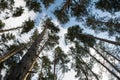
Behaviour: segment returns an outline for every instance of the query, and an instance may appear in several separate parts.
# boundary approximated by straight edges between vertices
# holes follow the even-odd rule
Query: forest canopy
[[[68,76],[74,76],[73,80],[120,80],[120,22],[120,0],[0,0],[0,80],[64,80],[69,79],[67,75],[68,73],[72,74]],[[72,70],[75,73],[71,73]]]

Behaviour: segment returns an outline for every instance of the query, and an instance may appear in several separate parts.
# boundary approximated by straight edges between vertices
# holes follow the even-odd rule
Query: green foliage
[[[56,27],[55,25],[53,22],[52,23],[50,18],[47,18],[45,22],[44,20],[44,26],[43,24],[44,28],[46,25],[48,30],[49,29],[51,32],[52,33],[58,33],[60,31],[57,25]]]
[[[41,27],[46,27],[48,32],[46,33],[48,33],[47,36],[46,47],[47,49],[46,50],[52,49],[55,45],[59,44],[58,39],[59,41],[59,36],[56,34],[61,30],[57,27],[59,26],[57,26],[52,22],[50,18],[48,18],[44,21],[43,22],[43,26]]]
[[[87,27],[88,25],[91,29],[96,30],[97,26],[97,25],[98,24],[94,23],[95,19],[94,15],[93,17],[88,17],[86,20]],[[100,26],[101,26],[101,25],[100,24]]]
[[[34,26],[35,22],[29,18],[29,20],[24,22],[22,26],[23,28],[21,33],[26,33],[30,31],[30,30],[34,28]]]
[[[54,53],[55,57],[54,55],[54,63],[55,65],[59,65],[60,67],[58,68],[62,70],[62,73],[68,72],[69,70],[67,64],[69,61],[68,57],[62,50],[59,46],[55,48]]]
[[[113,19],[111,19],[108,17],[107,16],[102,18],[99,16],[97,16],[98,18],[95,17],[96,14],[93,14],[92,9],[91,5],[92,7],[93,5],[91,4],[95,4],[91,1],[89,0],[74,0],[69,3],[67,3],[67,1],[64,3],[63,3],[58,7],[54,10],[54,15],[56,16],[60,23],[64,24],[68,22],[71,17],[75,17],[76,19],[76,20],[84,22],[85,17],[86,19],[86,23],[84,23],[88,25],[86,26],[90,29],[93,29],[96,33],[103,32],[108,32],[109,36],[119,35],[120,32],[119,25],[120,27],[119,18],[117,17]],[[120,10],[119,1],[120,0],[111,1],[107,0],[103,1],[105,0],[100,0],[96,2],[95,1],[96,8],[99,9],[105,10],[109,12],[113,12],[111,13],[115,14],[115,12]],[[64,6],[67,4],[69,6]],[[105,19],[108,18],[108,20]]]
[[[95,43],[95,39],[89,36],[92,36],[81,32],[84,30],[82,29],[77,25],[74,25],[76,26],[69,27],[67,33],[65,37],[67,41],[68,40],[69,40],[74,42],[79,40],[80,41],[83,43],[84,43],[85,46],[93,46]]]
[[[15,42],[11,45],[8,45],[8,50],[7,48],[8,51],[6,52],[11,51],[14,49],[18,50],[17,49],[22,47],[22,46],[27,44],[25,43],[21,43],[13,41]],[[16,53],[17,54],[19,54],[18,58],[19,57],[23,55],[23,50],[27,49],[28,46],[25,46],[27,47],[23,47],[25,48]]]
[[[84,58],[88,57],[88,56],[87,52],[83,49],[79,42],[76,42],[75,45],[75,47],[70,47],[70,53],[69,53],[72,57],[74,59],[79,58],[77,57]],[[79,64],[84,65],[82,62]]]
[[[13,14],[13,17],[16,17],[21,16],[24,10],[22,7],[17,7]]]
[[[67,55],[63,52],[61,48],[59,47],[60,46],[56,47],[54,52],[56,56],[55,63],[58,64],[59,62],[63,64],[64,63],[66,63],[70,60],[64,61],[67,59]]]
[[[88,6],[89,2],[88,0],[79,0],[81,1],[77,1],[71,5],[73,6],[69,7],[71,8],[71,13],[70,11],[71,16],[75,16],[77,19],[80,18],[80,17],[88,14],[87,12],[87,8],[86,7]]]
[[[18,52],[14,55],[10,57],[10,58],[5,61],[5,64],[9,66],[11,68],[12,67],[13,69],[20,60],[20,57],[23,56],[23,50],[25,50],[25,47],[24,49]],[[11,45],[8,45],[7,50],[7,52],[14,50],[16,50],[25,44],[23,43],[21,43],[17,44],[16,42]],[[4,55],[5,55],[5,54],[4,53]]]
[[[46,45],[48,49],[52,49],[55,45],[59,44],[58,39],[59,41],[59,36],[55,35],[57,34],[51,35],[49,34],[48,36],[47,45]]]
[[[0,1],[0,9],[3,10],[7,8],[8,8],[8,2],[4,0]]]
[[[46,56],[42,56],[42,67],[45,69],[51,69],[51,63],[50,59]]]
[[[1,0],[0,3],[0,10],[3,11],[6,9],[12,9],[14,4],[14,0]]]
[[[80,43],[79,42],[75,42],[75,48],[73,48],[75,54],[76,53],[78,56],[83,57],[88,57],[88,56],[85,50],[82,49]]]
[[[79,25],[76,25],[68,28],[66,36],[65,35],[66,39],[67,39],[71,41],[73,41],[80,36],[78,35],[81,34],[83,30],[83,29],[80,28]]]
[[[96,42],[94,38],[88,36],[92,36],[88,34],[82,35],[80,34],[78,38],[81,42],[83,42],[86,46],[90,46],[90,47],[94,46]]]
[[[64,24],[68,22],[69,20],[69,14],[68,16],[67,12],[63,11],[62,13],[61,10],[57,8],[54,12],[54,14],[60,22],[60,23]]]
[[[111,12],[115,12],[120,10],[120,0],[100,0],[96,3],[96,7],[102,10]]]
[[[32,36],[31,37],[32,40],[35,40],[37,38],[39,34],[38,29],[35,29],[35,30]]]
[[[15,39],[15,37],[12,33],[8,33],[6,34],[2,34],[1,37],[1,41],[0,42],[3,41],[4,42],[8,42],[10,40]]]
[[[51,71],[51,67],[52,68],[50,59],[46,56],[42,56],[41,61],[42,59],[42,63],[41,68],[42,66],[41,71],[39,77],[39,79],[45,80],[49,80],[47,79],[52,80],[53,80],[53,75]]]
[[[85,7],[81,5],[75,5],[71,7],[72,15],[73,16],[79,17],[79,16],[83,15],[87,12]]]
[[[79,78],[80,80],[84,79],[82,80],[86,79],[86,75],[89,79],[90,76],[92,76],[94,75],[91,75],[90,70],[91,69],[93,68],[94,63],[94,59],[90,58],[89,59],[88,53],[84,50],[88,50],[89,52],[89,48],[87,47],[82,47],[82,44],[81,46],[79,42],[75,42],[75,46],[74,47],[70,47],[70,52],[69,50],[71,57],[72,55],[72,60],[73,62],[71,66],[75,71],[76,73],[75,77]]]
[[[120,26],[119,28],[120,24],[118,21],[120,20],[116,19],[110,19],[106,22],[103,18],[103,20],[95,18],[95,16],[90,16],[92,17],[89,17],[86,19],[86,23],[89,28],[94,30],[94,31],[98,33],[99,32],[108,32],[109,35],[112,36],[120,33]]]
[[[72,65],[73,66],[76,72],[77,72],[75,76],[76,78],[79,78],[81,80],[83,79],[83,80],[85,79],[84,73],[83,73],[83,70],[85,70],[85,69],[83,69],[83,65],[85,64],[77,58],[75,58],[75,64]],[[84,67],[85,68],[85,67]],[[86,70],[87,70],[87,69]],[[88,73],[87,73],[88,74]],[[88,76],[88,75],[87,76]]]
[[[26,6],[27,6],[29,10],[33,10],[35,12],[41,12],[41,8],[40,3],[36,0],[26,0]]]
[[[66,2],[61,4],[62,6],[61,8],[61,6],[56,8],[54,11],[54,13],[58,20],[63,24],[67,23],[70,19],[70,17],[76,17],[77,21],[78,20],[83,18],[83,16],[87,16],[88,14],[87,8],[89,5],[89,1],[87,0],[76,0],[78,1],[74,0],[73,1],[71,0],[67,0]]]
[[[40,1],[44,4],[45,8],[47,8],[52,4],[53,4],[55,0],[42,0]]]
[[[48,75],[49,76],[43,76],[41,80],[53,80],[54,78],[54,74],[50,72]]]
[[[5,25],[6,24],[1,21],[3,20],[0,20],[0,29],[4,27]]]

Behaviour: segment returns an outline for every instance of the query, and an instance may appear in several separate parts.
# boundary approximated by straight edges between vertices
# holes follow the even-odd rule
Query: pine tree
[[[61,69],[61,73],[64,74],[66,71],[67,73],[69,69],[68,68],[67,64],[69,61],[69,59],[68,59],[66,54],[62,51],[62,50],[59,46],[55,48],[54,53],[54,58],[53,65],[54,71],[53,69],[54,79],[52,80],[58,80],[58,78],[57,71],[58,73]]]
[[[79,45],[79,47],[79,49],[82,49],[80,50],[75,50],[71,53],[75,53],[78,52],[80,54],[81,53],[85,55],[85,54],[86,53],[90,55],[88,56],[92,56],[90,57],[94,59],[99,63],[113,75],[118,79],[119,79],[119,76],[115,73],[113,72],[107,67],[96,58],[94,57],[96,56],[91,55],[90,51],[89,53],[89,48],[93,48],[97,53],[98,54],[108,63],[117,71],[118,71],[119,74],[119,69],[111,63],[110,63],[108,59],[107,61],[107,58],[102,55],[96,48],[93,47],[96,45],[97,45],[96,42],[95,38],[96,40],[96,38],[91,37],[87,37],[81,36],[81,34],[84,35],[82,32],[82,28],[81,30],[79,26],[72,26],[74,27],[70,27],[69,26],[68,31],[65,37],[66,37],[66,41],[69,42],[74,42],[75,44],[76,49],[77,47],[77,45]],[[81,72],[82,71],[85,76],[87,75],[85,73],[82,68]],[[79,76],[78,75],[81,73],[78,73],[77,76],[78,78]],[[82,51],[85,51],[85,53],[83,53]],[[74,54],[77,56],[78,56],[78,54]],[[83,57],[81,54],[80,57]],[[81,44],[80,46],[79,44]],[[76,57],[75,58],[76,60]]]
[[[4,15],[0,17],[0,70],[4,68],[4,65],[7,65],[10,69],[7,75],[5,76],[6,80],[18,80],[29,79],[32,77],[30,74],[35,71],[32,71],[34,67],[35,67],[40,54],[44,51],[49,51],[54,49],[55,47],[53,66],[54,64],[54,69],[52,72],[51,65],[52,65],[50,60],[47,56],[43,56],[41,60],[43,61],[42,66],[39,78],[40,80],[44,80],[48,79],[52,80],[56,80],[57,76],[56,71],[56,65],[60,65],[59,66],[64,73],[65,70],[66,72],[64,63],[68,63],[68,61],[66,61],[62,58],[65,58],[69,55],[63,54],[63,53],[60,47],[55,48],[59,43],[59,36],[56,34],[60,31],[59,30],[58,26],[55,26],[53,22],[50,21],[52,21],[56,17],[62,26],[72,20],[70,19],[73,18],[77,20],[72,23],[71,27],[67,26],[68,30],[66,34],[65,35],[65,40],[67,44],[72,43],[75,45],[69,48],[70,54],[71,52],[70,56],[73,60],[73,64],[71,69],[74,69],[76,73],[76,77],[80,79],[86,80],[93,79],[99,80],[100,79],[99,74],[94,73],[94,71],[92,70],[95,63],[99,64],[108,71],[112,75],[119,80],[120,78],[118,74],[116,73],[120,73],[119,66],[114,63],[111,63],[113,62],[108,60],[113,59],[114,59],[119,62],[119,60],[120,42],[119,38],[120,38],[120,27],[119,16],[116,14],[119,13],[120,7],[120,1],[118,0],[99,0],[95,1],[89,0],[62,0],[59,6],[55,4],[57,0],[24,0],[25,2],[25,6],[20,6],[18,7],[14,6],[15,2],[15,0],[1,0],[0,3],[0,14],[4,14]],[[36,21],[29,18],[28,20],[24,21],[22,25],[20,26],[10,28],[6,28],[6,23],[5,25],[4,20],[10,19],[12,17],[16,18],[21,17],[24,13],[27,7],[28,11],[32,11],[37,14],[46,11],[44,12],[52,13],[47,15],[53,18],[51,18],[47,18],[42,24],[43,31],[39,34],[39,30],[35,30],[35,31],[32,36],[28,42],[21,42],[21,40],[16,38],[21,36],[27,34],[36,28]],[[115,38],[115,40],[111,40],[104,38],[101,37],[103,36],[95,36],[91,34],[88,32],[84,32],[85,29],[94,31],[94,34],[104,33],[104,32],[108,34],[107,36],[114,38]],[[107,62],[104,65],[97,57],[96,59],[96,55],[100,55],[98,56]],[[50,5],[55,5],[55,9],[49,9]],[[96,10],[108,15],[102,15],[98,12],[94,13]],[[94,55],[91,54],[90,49],[92,49],[95,51]],[[14,31],[19,31],[15,33],[17,34],[11,33]],[[62,55],[56,56],[60,53],[62,53]],[[106,64],[108,64],[112,67],[108,67]],[[54,18],[50,15],[55,15],[55,17]],[[12,42],[11,45],[7,43]],[[77,24],[73,23],[75,22],[79,23]],[[30,40],[32,40],[30,44],[29,45]],[[49,69],[47,69],[43,67],[47,67]],[[83,26],[81,26],[77,25],[79,24]],[[43,70],[47,71],[45,72],[45,74]],[[111,47],[114,46],[114,48]],[[45,59],[46,62],[44,62]],[[46,64],[49,63],[49,65]],[[109,48],[107,47],[110,46]]]
[[[57,32],[58,32],[59,28],[58,30],[56,26],[54,26],[54,25],[51,21],[50,23],[50,19],[47,19],[44,24],[43,27],[44,25],[44,29],[41,33],[41,34],[38,35],[35,40],[32,44],[30,48],[29,48],[27,53],[24,55],[22,59],[19,63],[19,64],[16,65],[15,69],[13,69],[10,73],[10,74],[7,78],[7,80],[12,79],[13,80],[17,80],[26,79],[28,77],[29,73],[29,70],[30,72],[36,62],[36,60],[40,53],[38,53],[37,52],[39,48],[39,44],[41,43],[42,45],[42,42],[46,32],[47,32],[47,27],[50,31],[49,34],[52,30],[52,33],[54,29],[52,28],[56,28],[55,29],[54,33],[51,34],[53,34]],[[44,47],[48,45],[49,46],[52,42],[52,47],[54,44],[56,39],[57,40],[60,38],[56,38],[56,37],[51,35],[50,37],[48,34],[48,40],[44,43],[43,44],[42,48],[41,46],[41,51],[40,52],[44,49]],[[14,74],[17,74],[15,78]],[[19,72],[18,69],[21,69]]]

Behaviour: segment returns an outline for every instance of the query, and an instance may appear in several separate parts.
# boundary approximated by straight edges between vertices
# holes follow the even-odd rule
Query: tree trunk
[[[117,75],[107,67],[97,59],[92,55],[91,56],[90,52],[82,47],[80,47],[84,50],[93,58],[100,64],[113,75],[119,80],[120,80],[120,77]]]
[[[84,67],[85,65],[88,69],[93,75],[96,79],[97,80],[99,80],[98,76],[94,73],[84,61],[81,57],[82,56],[75,56],[79,59],[78,60],[83,62],[84,63]],[[75,55],[76,55],[74,52],[72,53]]]
[[[17,28],[6,29],[4,30],[0,30],[0,34],[1,33],[9,31],[13,31],[14,30],[24,28],[22,27],[15,27]]]
[[[98,50],[93,47],[92,47],[104,60],[108,63],[119,73],[120,73],[120,71],[117,67],[116,69],[116,66],[115,66],[106,59]]]
[[[31,78],[30,72],[31,73],[38,73],[31,70],[33,69],[33,68],[37,62],[35,59],[31,66],[27,74],[25,74],[24,80],[30,80]],[[37,56],[36,59],[40,56],[39,55],[43,50],[46,44],[46,42],[41,48],[39,52],[38,50],[38,54],[35,56]],[[41,78],[40,77],[40,79],[41,79]]]
[[[104,49],[100,47],[101,51],[102,50],[109,55],[115,59],[120,62],[120,59],[119,59],[110,53]]]
[[[54,75],[54,80],[58,80],[56,78],[56,54],[55,52],[54,59],[54,71],[53,69],[54,73],[53,72]]]
[[[23,46],[19,48],[13,49],[4,55],[5,56],[0,57],[0,63],[1,63],[8,59],[12,56],[15,55],[15,54],[23,49],[28,45],[29,45],[28,43],[27,45],[23,45]]]
[[[96,79],[97,80],[99,80],[98,76],[93,72],[90,68],[84,61],[80,56],[81,61],[84,63],[84,64],[90,71]]]
[[[36,39],[28,50],[26,54],[25,53],[25,57],[24,55],[22,59],[20,62],[20,64],[19,62],[16,66],[11,72],[8,76],[6,80],[25,80],[28,74],[29,70],[31,70],[31,69],[35,63],[36,61],[38,48],[40,43],[41,43],[42,40],[47,28],[45,27],[41,34],[37,37],[39,38],[36,38]]]
[[[96,40],[98,40],[106,42],[112,44],[120,46],[120,42],[117,42],[105,39],[93,36],[94,35],[82,34],[82,33],[78,35],[89,37],[88,38],[98,39]]]
[[[87,75],[85,70],[83,66],[82,65],[78,63],[80,67],[80,68],[85,76],[86,77],[85,80],[89,80],[88,77],[88,75]],[[80,61],[79,58],[78,60]]]
[[[26,75],[25,73],[25,76],[23,80],[26,80],[27,78],[30,74],[31,73],[35,72],[33,71],[32,70],[35,65],[35,63],[37,63],[36,59],[40,56],[39,55],[43,50],[46,44],[46,43],[41,47],[40,52],[39,50],[37,55],[36,53],[36,58],[33,62],[28,71]]]

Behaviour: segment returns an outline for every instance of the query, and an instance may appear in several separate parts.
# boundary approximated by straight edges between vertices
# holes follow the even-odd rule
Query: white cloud
[[[13,0],[15,1],[15,5],[13,6],[17,7],[24,6],[27,4],[23,1],[25,0]]]
[[[3,77],[5,77],[6,73],[6,69],[2,69],[1,72],[2,77],[3,75],[2,79],[0,80],[4,80]]]
[[[37,15],[38,14],[36,14],[32,11],[28,11],[26,8],[24,12],[20,17],[12,17],[8,19],[2,21],[6,24],[5,27],[5,28],[9,29],[7,28],[17,27],[21,25],[22,25],[22,23],[26,20],[28,20],[28,18],[33,19],[35,19]]]
[[[70,72],[66,73],[63,79],[64,80],[77,80],[79,79],[75,78],[75,73],[72,69]]]

